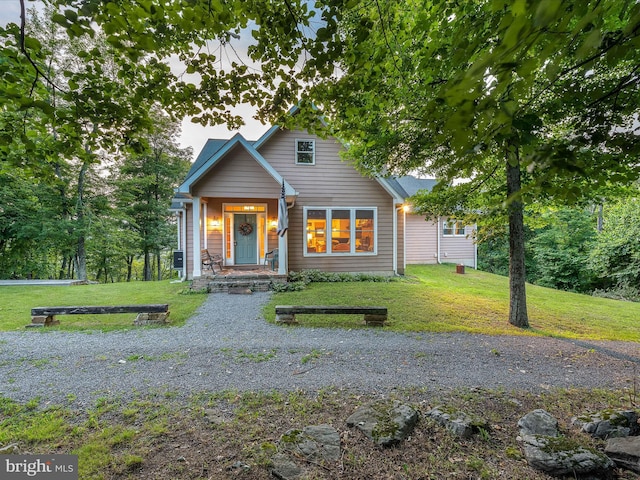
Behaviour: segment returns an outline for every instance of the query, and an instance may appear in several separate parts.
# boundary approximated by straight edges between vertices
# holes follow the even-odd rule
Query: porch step
[[[241,291],[262,292],[271,290],[272,283],[286,283],[286,275],[270,275],[255,273],[250,274],[237,275],[216,275],[212,277],[202,277],[193,280],[191,288],[195,290],[206,288],[209,293],[233,293]]]

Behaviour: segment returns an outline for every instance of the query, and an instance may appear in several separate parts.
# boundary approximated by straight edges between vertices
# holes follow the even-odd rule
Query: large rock
[[[471,416],[463,412],[449,412],[442,407],[437,407],[430,410],[426,414],[426,416],[431,417],[446,428],[455,435],[462,438],[468,438],[482,429],[488,430],[489,426],[487,422]]]
[[[640,436],[632,436],[634,437],[614,438],[609,439],[605,448],[605,453],[619,466],[640,473]]]
[[[560,435],[558,429],[558,422],[554,417],[544,410],[536,410],[529,413],[519,420],[520,434],[519,439],[523,444],[524,456],[531,467],[553,476],[560,476],[571,475],[575,477],[586,476],[595,476],[603,479],[609,477],[614,464],[606,455],[578,444]]]
[[[347,425],[351,427],[356,427],[361,431],[370,439],[378,445],[383,446],[390,446],[403,441],[411,434],[418,420],[418,413],[412,406],[395,402],[391,406],[387,403],[376,403],[360,408],[347,419]]]
[[[305,471],[287,455],[283,454],[277,454],[272,457],[272,463],[271,472],[273,476],[280,480],[297,480],[301,479]]]
[[[573,418],[572,423],[583,431],[591,435],[596,438],[605,439],[619,437],[633,436],[640,434],[640,425],[638,425],[638,413],[632,410],[606,410],[596,413]]]
[[[527,414],[518,421],[518,425],[521,435],[531,435],[558,436],[558,421],[554,417],[544,410],[538,409]]]
[[[301,457],[314,463],[333,462],[337,461],[341,456],[340,441],[340,434],[330,425],[307,426],[302,430],[290,430],[281,436],[279,443],[279,453],[273,456],[271,472],[277,478],[281,480],[297,480],[305,477],[306,471],[297,463],[296,459]]]
[[[582,446],[563,437],[557,437],[537,435],[526,435],[521,437],[525,458],[531,467],[553,476],[583,476],[588,475],[603,479],[608,478],[610,472],[615,466],[610,458],[601,453]]]
[[[340,457],[340,435],[334,428],[328,425],[307,426],[302,430],[291,430],[282,435],[279,445],[281,451],[293,453],[297,455],[301,455],[308,460],[317,461],[337,461]]]

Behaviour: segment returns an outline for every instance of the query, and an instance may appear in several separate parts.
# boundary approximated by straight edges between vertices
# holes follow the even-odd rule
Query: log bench
[[[161,324],[165,323],[169,314],[168,304],[137,304],[135,305],[95,306],[68,306],[36,307],[31,309],[31,319],[32,323],[26,327],[42,327],[58,325],[60,322],[54,317],[58,315],[91,314],[105,314],[138,313],[133,325]]]
[[[335,306],[337,305],[323,306],[320,305],[310,306],[277,305],[275,308],[276,318],[276,322],[289,324],[293,324],[297,323],[295,315],[298,314],[357,314],[364,315],[364,321],[366,325],[379,326],[383,326],[387,318],[387,308],[376,306]]]

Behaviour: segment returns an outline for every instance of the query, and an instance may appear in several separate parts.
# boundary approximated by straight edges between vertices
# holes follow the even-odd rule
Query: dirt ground
[[[230,394],[192,398],[188,403],[168,401],[160,405],[146,402],[109,409],[99,421],[127,429],[135,428],[138,433],[134,438],[113,447],[113,460],[102,472],[104,479],[230,479],[263,480],[276,478],[271,471],[271,457],[278,451],[280,437],[290,429],[301,429],[309,425],[330,424],[339,432],[341,437],[341,456],[338,462],[320,463],[298,458],[298,464],[304,468],[304,479],[396,480],[405,479],[546,479],[550,477],[529,467],[523,457],[518,436],[517,421],[535,408],[544,408],[558,419],[563,434],[595,449],[603,451],[605,442],[594,440],[579,432],[570,423],[573,415],[596,411],[615,404],[627,409],[636,399],[633,393],[571,390],[553,391],[540,395],[527,393],[486,391],[479,389],[456,391],[398,391],[393,397],[409,404],[423,413],[435,406],[442,405],[481,417],[489,423],[490,429],[469,439],[458,439],[441,426],[422,416],[411,436],[401,444],[390,448],[377,447],[359,431],[346,425],[346,418],[359,407],[383,398],[375,395],[365,396],[330,389],[312,394],[301,392],[284,396],[279,394]],[[639,480],[640,476],[623,470],[615,470],[614,479]]]

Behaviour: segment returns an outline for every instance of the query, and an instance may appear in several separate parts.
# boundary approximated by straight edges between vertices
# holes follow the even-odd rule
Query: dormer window
[[[307,165],[315,165],[315,141],[307,139],[296,139],[296,164]]]

